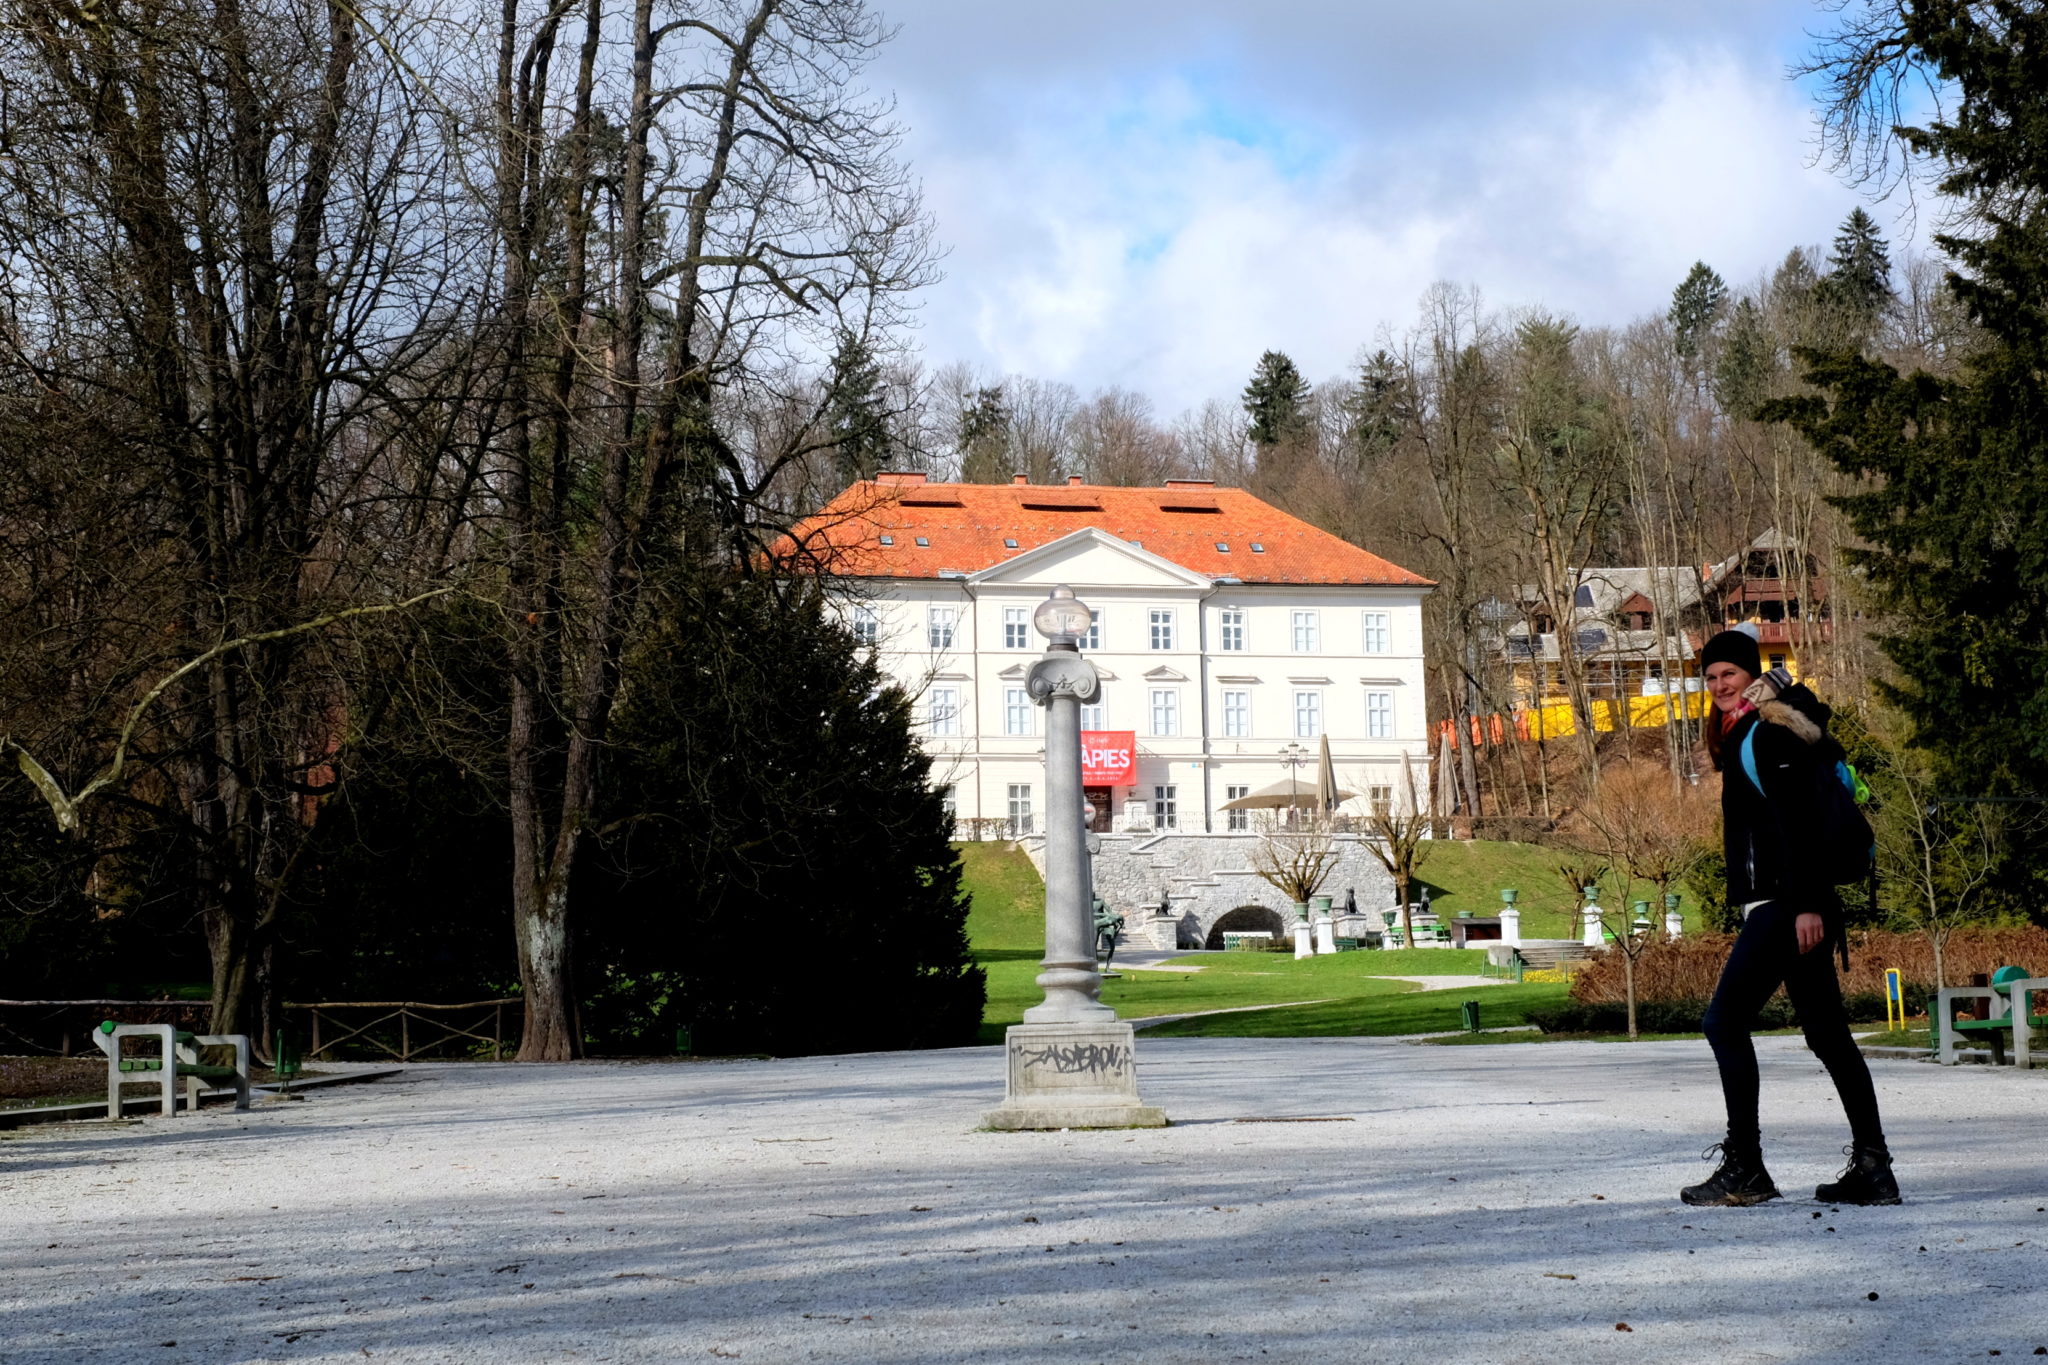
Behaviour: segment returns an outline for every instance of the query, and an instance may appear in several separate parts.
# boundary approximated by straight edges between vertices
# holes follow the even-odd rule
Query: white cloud
[[[1436,278],[1476,284],[1501,305],[1541,305],[1595,324],[1659,310],[1694,259],[1704,259],[1740,286],[1796,245],[1826,239],[1857,198],[1822,170],[1809,167],[1810,110],[1775,58],[1722,42],[1678,49],[1656,36],[1610,53],[1602,85],[1582,79],[1523,85],[1503,98],[1450,67],[1443,82],[1466,82],[1469,99],[1438,90],[1427,118],[1368,118],[1355,91],[1318,100],[1310,72],[1288,101],[1267,98],[1268,76],[1249,61],[1238,71],[1084,52],[1033,82],[996,62],[997,79],[976,89],[896,71],[913,137],[909,150],[952,255],[924,307],[923,347],[933,363],[957,360],[1069,382],[1084,391],[1114,383],[1149,393],[1165,412],[1238,391],[1261,349],[1286,349],[1312,378],[1341,372],[1382,325],[1405,326],[1422,291]]]

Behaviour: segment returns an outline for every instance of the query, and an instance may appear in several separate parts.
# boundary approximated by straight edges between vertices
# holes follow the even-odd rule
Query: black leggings
[[[1796,906],[1775,901],[1758,905],[1748,915],[1721,976],[1703,1026],[1719,1067],[1728,1116],[1728,1142],[1735,1147],[1757,1148],[1760,1144],[1758,1068],[1751,1033],[1761,1009],[1781,982],[1785,985],[1810,1050],[1822,1061],[1833,1080],[1849,1120],[1854,1141],[1861,1146],[1883,1147],[1884,1138],[1869,1070],[1850,1033],[1836,973],[1831,942],[1800,954],[1795,934]]]

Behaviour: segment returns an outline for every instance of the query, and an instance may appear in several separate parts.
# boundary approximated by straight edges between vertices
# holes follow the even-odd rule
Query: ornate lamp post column
[[[1027,690],[1046,711],[1046,824],[1044,855],[1046,950],[1038,980],[1046,999],[1024,1012],[1024,1022],[1007,1030],[1008,1086],[1003,1106],[984,1115],[987,1127],[1006,1130],[1056,1128],[1165,1126],[1164,1111],[1140,1103],[1136,1083],[1133,1029],[1100,1002],[1081,775],[1079,708],[1100,696],[1096,671],[1078,652],[1079,637],[1087,630],[1092,614],[1068,587],[1060,586],[1033,612],[1034,625],[1050,642],[1027,676]]]

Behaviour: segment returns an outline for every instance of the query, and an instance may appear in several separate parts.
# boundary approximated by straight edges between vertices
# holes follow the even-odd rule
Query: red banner
[[[1135,731],[1082,731],[1080,736],[1082,751],[1082,779],[1085,786],[1125,786],[1133,783],[1135,775]]]

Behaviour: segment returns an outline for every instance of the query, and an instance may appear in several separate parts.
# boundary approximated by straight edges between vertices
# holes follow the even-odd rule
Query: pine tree
[[[1766,405],[1766,415],[1790,423],[1845,472],[1865,477],[1860,490],[1837,501],[1868,548],[1856,559],[1887,616],[1882,644],[1897,670],[1883,689],[1913,722],[1913,740],[1938,756],[1940,780],[1959,791],[2048,793],[2048,466],[2039,437],[2048,427],[2048,393],[2038,377],[2048,370],[2048,117],[2044,117],[2039,71],[2048,54],[2048,12],[2037,5],[2000,4],[1994,28],[1972,6],[1909,4],[1875,28],[1847,32],[1831,62],[1838,109],[1883,95],[1873,83],[1887,67],[1868,58],[1879,47],[1911,74],[1938,75],[1953,95],[1943,120],[1896,130],[1912,150],[1942,167],[1940,189],[1962,208],[1967,230],[1934,238],[1958,265],[1948,282],[1982,335],[1954,376],[1907,375],[1853,347],[1801,350],[1806,377],[1821,393]],[[1865,240],[1842,255],[1874,280],[1877,261]]]
[[[1699,355],[1703,339],[1712,331],[1726,302],[1728,291],[1724,280],[1702,261],[1696,261],[1686,277],[1674,290],[1672,302],[1667,316],[1674,333],[1674,349],[1679,356],[1690,359]]]
[[[1008,481],[1012,472],[1009,445],[1011,418],[1002,386],[977,388],[972,403],[961,411],[955,437],[955,446],[960,455],[962,480],[971,483],[996,483]]]
[[[1242,396],[1243,406],[1250,419],[1249,439],[1260,448],[1277,446],[1302,434],[1306,425],[1305,408],[1309,387],[1292,360],[1284,353],[1270,350],[1263,353]]]
[[[1394,446],[1416,415],[1412,387],[1398,357],[1381,348],[1362,365],[1356,389],[1345,405],[1351,421],[1349,437],[1362,465],[1370,465]]]
[[[1860,317],[1874,321],[1892,301],[1891,270],[1887,245],[1870,216],[1859,205],[1848,217],[1834,240],[1825,283],[1831,300]]]
[[[842,332],[832,363],[825,406],[841,478],[847,483],[870,478],[887,465],[893,444],[886,416],[886,403],[881,369],[868,342],[860,336],[850,331]]]
[[[1777,346],[1762,312],[1753,299],[1742,298],[1732,311],[1714,371],[1714,395],[1724,413],[1740,419],[1752,419],[1759,404],[1768,396],[1771,379],[1778,366]]]

